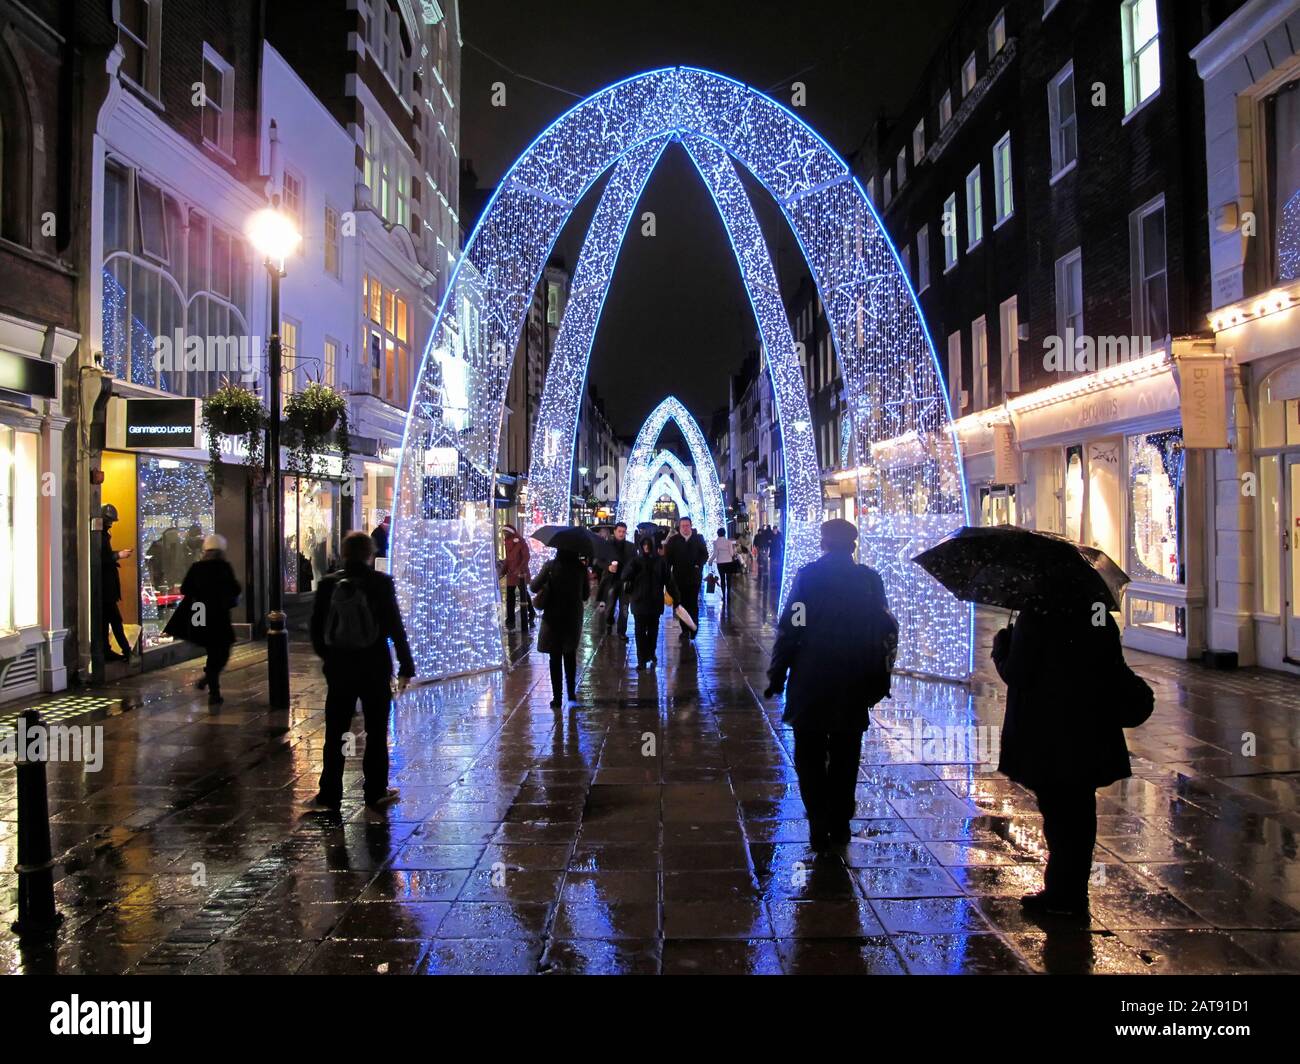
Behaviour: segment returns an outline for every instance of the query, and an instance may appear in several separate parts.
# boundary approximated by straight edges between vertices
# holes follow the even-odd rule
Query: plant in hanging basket
[[[344,396],[329,386],[313,380],[302,390],[289,395],[286,399],[284,420],[290,444],[290,463],[293,469],[310,477],[315,477],[316,458],[322,455],[332,431],[342,456],[343,476],[346,481],[351,473],[350,438],[347,403]]]
[[[247,388],[227,381],[203,400],[201,411],[202,426],[208,438],[209,450],[209,477],[215,494],[220,494],[222,489],[219,437],[223,435],[245,437],[247,441],[246,465],[255,468],[262,463],[263,439],[267,416],[258,396]]]

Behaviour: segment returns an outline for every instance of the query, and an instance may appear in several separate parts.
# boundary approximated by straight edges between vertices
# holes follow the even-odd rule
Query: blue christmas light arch
[[[672,477],[662,474],[653,484],[645,496],[637,518],[637,524],[652,520],[654,504],[666,495],[677,508],[679,518],[688,517],[695,523],[700,520],[697,510],[693,508],[692,503],[684,494]]]
[[[675,396],[664,398],[646,418],[634,442],[623,478],[617,517],[630,525],[637,522],[655,474],[666,460],[676,464],[672,470],[680,477],[690,478],[684,466],[670,451],[656,451],[658,440],[669,422],[675,423],[685,439],[690,457],[695,467],[698,495],[704,527],[700,529],[701,534],[711,537],[717,528],[724,527],[725,506],[717,472],[705,437],[693,415]]]
[[[393,566],[420,676],[444,676],[504,665],[504,650],[498,622],[492,513],[492,486],[503,402],[513,354],[532,294],[555,240],[577,203],[601,175],[638,149],[675,137],[686,145],[702,174],[722,152],[773,196],[800,244],[821,296],[842,374],[852,431],[861,558],[880,570],[902,629],[898,667],[960,679],[971,669],[971,613],[910,562],[909,557],[968,520],[962,468],[938,361],[897,253],[848,165],[791,110],[744,84],[709,71],[680,67],[641,73],[598,92],[562,115],[526,149],[497,188],[456,267],[426,347],[406,425],[394,518]],[[767,345],[785,316],[779,292],[749,290]],[[882,445],[901,436],[914,443],[903,451]],[[786,354],[768,349],[770,367]]]
[[[678,505],[679,516],[688,516],[698,525],[705,517],[698,484],[683,462],[672,451],[660,450],[650,462],[651,476],[655,481],[650,490],[640,501],[632,500],[625,512],[634,516],[637,524],[650,519],[648,515],[660,495],[655,493],[655,486],[660,476],[668,476],[679,489],[679,494],[685,505]],[[700,532],[705,531],[701,525]]]

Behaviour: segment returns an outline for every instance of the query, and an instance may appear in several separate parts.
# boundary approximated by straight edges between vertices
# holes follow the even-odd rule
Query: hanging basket
[[[247,388],[227,382],[202,401],[202,424],[208,437],[209,455],[209,477],[215,496],[222,493],[222,476],[219,436],[245,437],[247,441],[246,465],[255,468],[261,464],[263,434],[266,423],[266,414],[257,395]]]
[[[316,459],[324,453],[326,443],[332,433],[343,458],[345,480],[350,474],[350,438],[346,397],[321,382],[310,382],[305,388],[288,396],[285,405],[284,421],[287,439],[291,441],[290,462],[295,470],[310,477],[315,473]]]

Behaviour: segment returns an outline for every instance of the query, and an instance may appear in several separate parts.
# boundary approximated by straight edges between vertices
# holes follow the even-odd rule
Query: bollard
[[[18,810],[18,863],[15,869],[18,876],[18,919],[11,927],[21,936],[50,935],[64,919],[55,909],[52,853],[46,784],[46,765],[44,760],[27,761],[25,734],[30,735],[42,727],[39,714],[34,708],[20,715],[18,760],[16,765]]]

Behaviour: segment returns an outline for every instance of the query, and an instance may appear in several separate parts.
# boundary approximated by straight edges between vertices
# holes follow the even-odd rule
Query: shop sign
[[[197,446],[197,399],[180,399],[125,398],[125,413],[124,445],[128,448],[193,448]]]
[[[994,424],[993,429],[994,470],[993,483],[1003,485],[1019,484],[1022,479],[1022,466],[1020,454],[1013,437],[1012,426],[1008,424]]]
[[[1181,408],[1184,445],[1188,448],[1220,449],[1228,446],[1226,415],[1225,371],[1223,355],[1207,356],[1184,356],[1178,360]]]
[[[55,364],[44,360],[25,357],[12,352],[0,350],[0,389],[51,399],[57,397]]]

